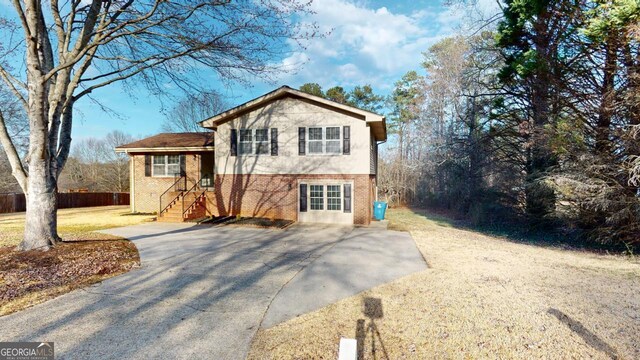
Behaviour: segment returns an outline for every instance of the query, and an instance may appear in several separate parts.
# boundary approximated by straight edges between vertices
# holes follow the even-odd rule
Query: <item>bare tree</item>
[[[27,146],[27,142],[28,124],[21,105],[12,96],[9,90],[0,84],[0,104],[3,104],[0,108],[0,115],[4,120],[5,131],[10,134],[15,141],[17,152],[24,153]],[[11,165],[7,156],[3,149],[0,153],[0,193],[5,192],[20,192],[20,188],[16,180],[12,175]]]
[[[0,44],[0,77],[23,107],[29,120],[29,146],[24,167],[14,139],[6,128],[4,111],[0,113],[0,140],[7,154],[15,177],[27,197],[25,234],[19,249],[47,249],[58,242],[56,192],[58,178],[69,156],[74,104],[94,91],[121,81],[129,87],[134,79],[143,80],[145,85],[155,93],[161,93],[168,82],[187,92],[195,92],[201,83],[195,73],[210,68],[226,81],[243,80],[246,75],[267,76],[277,69],[272,60],[289,49],[285,40],[314,37],[316,28],[314,24],[295,25],[291,20],[308,11],[308,2],[299,0],[230,1],[178,0],[174,1],[154,0],[73,0],[60,4],[58,0],[12,0],[14,15],[0,22],[5,35]],[[24,63],[15,70],[7,62],[14,59],[23,59]]]
[[[86,188],[91,191],[108,192],[125,192],[129,190],[129,178],[128,155],[114,152],[115,147],[135,141],[133,137],[120,131],[116,130],[109,133],[103,138],[84,138],[75,145],[69,160],[74,159],[68,164],[69,168],[64,170],[61,175],[64,179],[65,184],[69,187]]]
[[[162,130],[166,132],[202,132],[207,130],[199,125],[199,122],[205,119],[224,111],[228,106],[219,93],[215,91],[206,91],[192,96],[188,96],[179,101],[167,114],[162,126]]]

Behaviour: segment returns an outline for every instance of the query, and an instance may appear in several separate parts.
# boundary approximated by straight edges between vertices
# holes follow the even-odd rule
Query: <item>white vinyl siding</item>
[[[377,174],[378,160],[378,146],[376,141],[374,137],[372,135],[370,138],[370,174],[374,175]]]
[[[157,177],[170,177],[180,173],[180,155],[153,155],[152,170],[152,176]]]
[[[312,174],[337,175],[370,174],[371,165],[370,150],[371,129],[364,120],[291,98],[284,98],[273,102],[258,110],[250,112],[219,126],[215,134],[215,174]],[[327,126],[340,128],[341,148],[343,142],[344,126],[350,126],[350,155],[343,155],[312,154],[308,151],[310,144],[309,128],[322,128]],[[271,129],[278,128],[278,156],[264,155],[240,155],[240,129]],[[300,157],[299,127],[305,129],[304,145],[305,155]],[[236,129],[236,157],[231,156],[231,129]]]

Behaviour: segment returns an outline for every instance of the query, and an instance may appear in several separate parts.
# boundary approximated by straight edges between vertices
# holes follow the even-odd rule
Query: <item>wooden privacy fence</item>
[[[58,208],[75,208],[101,206],[126,205],[130,205],[130,197],[129,193],[58,193]],[[21,212],[26,211],[26,200],[24,194],[0,194],[0,213],[4,213]]]

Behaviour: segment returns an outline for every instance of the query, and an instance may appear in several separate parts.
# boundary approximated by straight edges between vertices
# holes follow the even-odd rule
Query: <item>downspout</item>
[[[376,177],[375,196],[375,201],[379,201],[378,194],[379,193],[378,188],[378,184],[377,180],[379,169],[379,145],[383,144],[387,142],[387,140],[383,140],[385,141],[376,142]]]
[[[128,154],[129,155],[130,165],[130,208],[132,213],[135,213],[135,157]]]

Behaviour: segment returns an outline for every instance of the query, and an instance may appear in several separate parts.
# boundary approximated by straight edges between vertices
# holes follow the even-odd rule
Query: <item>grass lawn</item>
[[[151,220],[154,216],[146,215],[129,215],[129,206],[110,206],[89,208],[63,209],[58,212],[58,231],[64,242],[49,251],[37,251],[19,252],[15,250],[23,235],[24,227],[24,213],[12,214],[0,214],[0,316],[37,304],[62,294],[128,271],[139,263],[139,254],[134,244],[125,239],[93,232],[99,230],[115,227],[131,225]]]
[[[445,218],[424,212],[405,209],[391,209],[388,213],[391,229],[409,231],[429,265],[429,269],[378,287],[257,333],[249,359],[337,359],[339,338],[343,337],[359,339],[362,359],[499,358],[553,358],[639,359],[640,353],[640,265],[636,260],[621,256],[601,255],[587,252],[518,243],[457,228]]]
[[[93,231],[136,224],[147,221],[150,221],[156,216],[152,215],[131,215],[129,206],[108,206],[104,207],[97,207],[66,209],[62,209],[58,211],[58,231],[63,240],[86,240],[108,238],[108,236],[97,233],[93,233]],[[0,247],[5,246],[14,246],[19,244],[22,238],[24,229],[25,213],[12,213],[10,214],[0,214]]]

